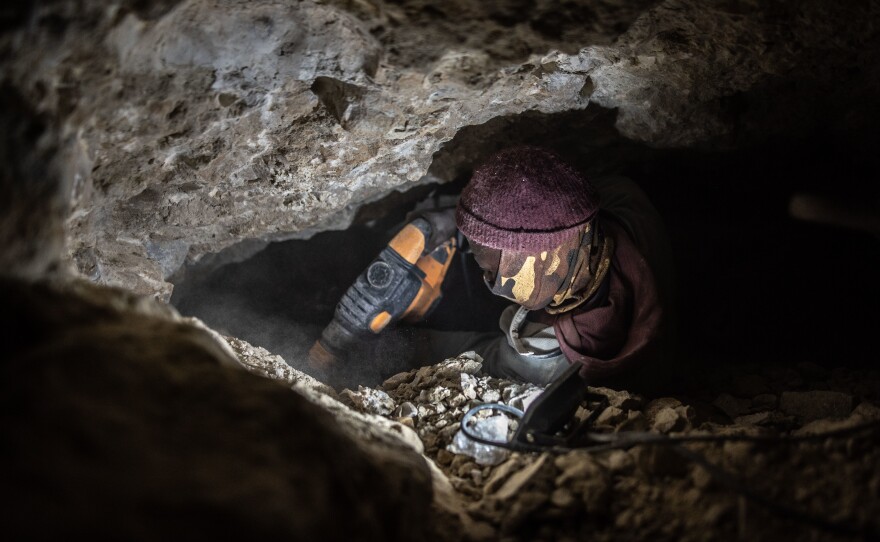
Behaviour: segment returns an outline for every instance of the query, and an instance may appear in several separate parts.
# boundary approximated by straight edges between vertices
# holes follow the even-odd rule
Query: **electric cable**
[[[471,408],[462,418],[461,429],[466,437],[478,443],[520,452],[536,452],[565,453],[577,450],[592,454],[647,445],[669,446],[673,451],[703,468],[723,486],[779,516],[839,535],[859,536],[867,540],[880,540],[880,531],[867,526],[855,526],[849,523],[833,521],[804,512],[794,507],[774,501],[756,492],[731,473],[707,460],[703,455],[687,448],[682,444],[691,443],[743,442],[773,444],[817,441],[839,438],[880,429],[880,420],[873,421],[823,432],[800,435],[744,435],[740,434],[720,435],[714,434],[692,435],[670,435],[646,432],[608,433],[585,432],[587,440],[595,444],[572,446],[561,444],[544,445],[518,441],[495,441],[483,438],[473,433],[468,424],[479,411],[491,409],[501,411],[521,420],[524,414],[519,409],[498,403],[487,403]]]
[[[461,427],[464,434],[470,439],[482,444],[504,448],[513,451],[522,451],[567,453],[576,450],[593,452],[601,452],[627,448],[638,445],[670,445],[688,442],[723,442],[730,441],[764,443],[799,442],[837,438],[880,428],[880,420],[873,421],[823,432],[801,435],[744,435],[740,434],[720,435],[715,434],[681,435],[672,436],[660,433],[643,432],[609,433],[587,432],[589,440],[599,444],[576,446],[558,445],[545,445],[486,439],[472,432],[467,424],[479,411],[491,409],[503,411],[521,420],[523,412],[513,407],[499,403],[486,403],[471,408],[462,418]]]

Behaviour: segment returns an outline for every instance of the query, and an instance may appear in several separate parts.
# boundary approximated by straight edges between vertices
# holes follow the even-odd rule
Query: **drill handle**
[[[410,322],[419,321],[428,315],[438,303],[442,295],[442,285],[445,279],[447,272],[453,261],[453,257],[456,251],[456,242],[455,237],[450,237],[432,251],[419,259],[415,266],[422,276],[420,288],[401,318]]]
[[[425,245],[425,252],[430,253],[443,244],[451,237],[455,236],[457,232],[457,227],[455,219],[455,206],[433,209],[416,211],[407,215],[407,222],[411,223],[417,219],[423,220],[427,223],[427,227]]]

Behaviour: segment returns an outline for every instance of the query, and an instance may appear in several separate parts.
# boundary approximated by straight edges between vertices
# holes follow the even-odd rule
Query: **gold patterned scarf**
[[[487,284],[493,293],[510,299],[531,310],[543,309],[552,314],[560,314],[572,310],[587,301],[599,288],[609,269],[614,246],[613,240],[603,234],[597,220],[593,219],[579,233],[551,251],[544,251],[537,255],[521,252],[502,250],[497,274],[486,276]]]

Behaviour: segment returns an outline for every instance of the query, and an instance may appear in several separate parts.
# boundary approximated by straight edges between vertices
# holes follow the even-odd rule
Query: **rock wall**
[[[64,222],[67,211],[65,190],[54,166],[57,155],[57,138],[45,119],[36,114],[19,92],[8,86],[0,86],[0,269],[4,274],[21,278],[40,276],[59,270],[64,250]]]
[[[346,225],[359,205],[415,184],[448,180],[465,172],[493,146],[531,137],[526,131],[503,132],[496,120],[543,114],[542,123],[551,132],[557,114],[586,111],[585,124],[604,109],[615,118],[606,138],[630,140],[656,147],[729,148],[822,127],[831,136],[866,126],[879,115],[872,99],[878,89],[877,3],[726,1],[667,0],[658,2],[586,1],[449,2],[349,0],[299,2],[188,0],[181,2],[52,2],[11,12],[9,24],[17,28],[0,38],[5,82],[50,122],[64,151],[65,197],[70,203],[68,250],[80,272],[97,281],[167,298],[172,291],[167,278],[183,264],[244,241],[273,241]],[[571,132],[566,139],[590,147],[589,134]]]
[[[108,538],[253,535],[310,539],[375,538],[392,540],[496,532],[479,521],[492,515],[462,516],[453,486],[419,455],[425,448],[398,420],[381,421],[354,412],[268,354],[233,339],[234,352],[214,335],[152,300],[70,279],[68,269],[97,282],[168,299],[170,277],[181,265],[233,247],[239,258],[269,242],[347,225],[360,205],[416,185],[454,180],[494,148],[517,141],[545,143],[596,157],[596,168],[610,168],[645,148],[725,149],[815,131],[831,138],[871,128],[878,118],[878,3],[657,0],[533,1],[305,0],[301,2],[193,0],[61,1],[12,4],[0,11],[0,309],[3,498],[5,531],[15,536],[54,538],[79,533]],[[778,409],[787,412],[814,406],[816,395],[782,390]],[[237,357],[254,372],[294,385],[300,393],[239,370]],[[717,407],[736,410],[743,397],[731,395]],[[822,394],[823,405],[841,403],[839,394]],[[557,509],[576,510],[561,492]]]
[[[11,538],[48,539],[77,535],[111,539],[228,538],[283,538],[299,540],[411,540],[435,534],[433,506],[432,471],[412,443],[407,443],[387,420],[384,426],[345,408],[302,374],[296,392],[268,379],[247,374],[228,345],[154,300],[78,281],[61,287],[0,278],[0,340],[3,346],[0,385],[3,431],[0,459],[4,530]]]

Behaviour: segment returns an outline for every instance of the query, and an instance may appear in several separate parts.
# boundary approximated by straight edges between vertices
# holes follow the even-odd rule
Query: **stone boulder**
[[[391,437],[366,439],[340,424],[332,414],[287,387],[243,371],[228,346],[159,302],[79,281],[60,287],[1,279],[0,335],[4,353],[0,371],[3,433],[1,458],[4,529],[10,537],[49,539],[76,535],[114,539],[227,538],[284,538],[298,540],[409,540],[425,537],[431,527],[432,483],[430,470],[420,454]],[[360,423],[363,434],[377,430]]]

